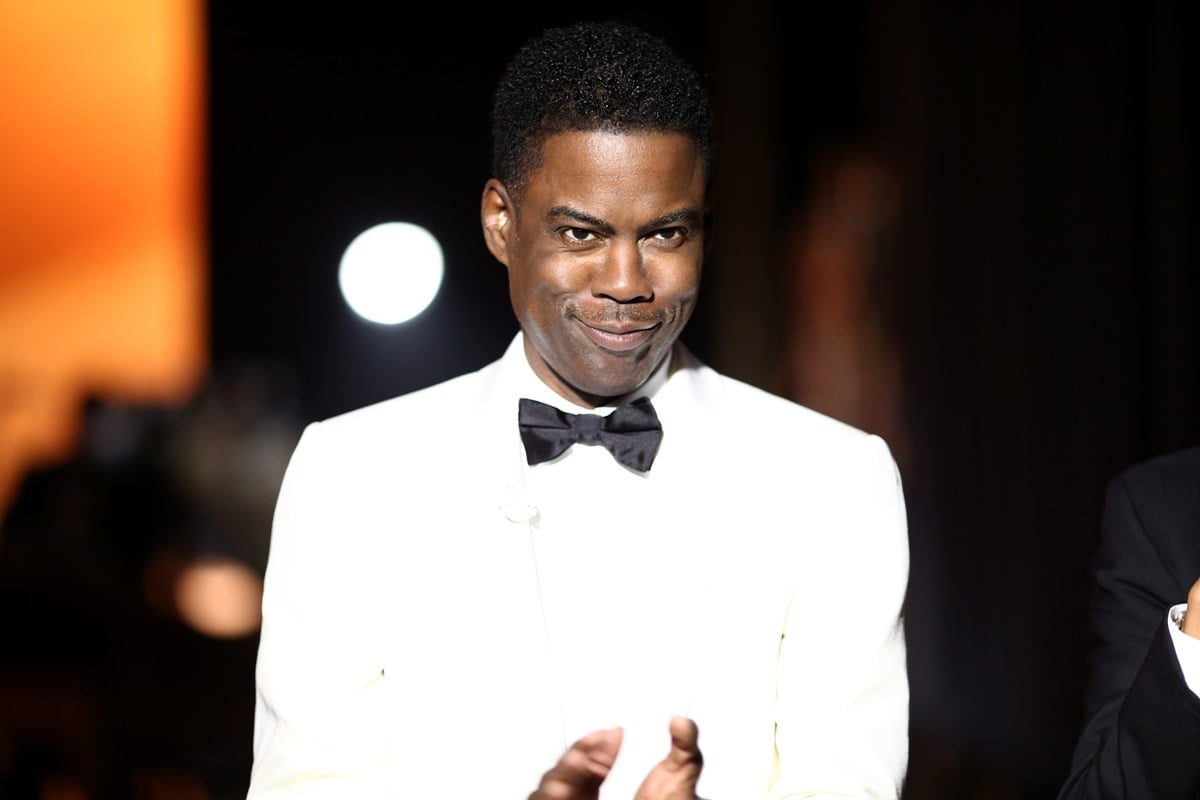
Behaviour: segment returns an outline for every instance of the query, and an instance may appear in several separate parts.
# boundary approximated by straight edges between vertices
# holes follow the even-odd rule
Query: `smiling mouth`
[[[580,325],[585,335],[592,341],[603,349],[615,352],[625,352],[635,349],[648,340],[661,323],[656,323],[641,327],[624,329],[595,327],[579,320]]]

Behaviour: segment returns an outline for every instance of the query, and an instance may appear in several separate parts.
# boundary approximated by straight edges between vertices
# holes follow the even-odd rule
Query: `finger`
[[[594,800],[598,795],[599,787],[612,769],[623,738],[622,728],[612,728],[589,733],[571,745],[551,770],[544,774],[537,790],[530,796],[529,800]]]

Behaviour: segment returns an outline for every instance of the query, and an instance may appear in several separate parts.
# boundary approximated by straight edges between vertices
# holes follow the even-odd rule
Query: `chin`
[[[594,384],[581,387],[582,391],[592,397],[604,399],[619,397],[635,391],[648,380],[647,376],[618,381],[608,382],[598,385]]]
[[[629,394],[641,387],[653,373],[661,358],[657,353],[641,352],[597,357],[593,352],[588,358],[576,360],[571,373],[556,371],[576,392],[591,398],[604,400]]]

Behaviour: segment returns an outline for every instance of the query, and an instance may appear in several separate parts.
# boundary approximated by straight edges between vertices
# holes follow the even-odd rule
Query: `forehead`
[[[699,207],[705,201],[706,177],[698,147],[690,137],[681,133],[646,132],[573,131],[552,135],[544,142],[541,162],[530,174],[526,183],[526,200],[578,205],[629,206],[641,207],[676,204]]]

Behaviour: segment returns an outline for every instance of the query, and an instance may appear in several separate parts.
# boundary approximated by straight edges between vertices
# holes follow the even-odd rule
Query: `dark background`
[[[820,164],[847,146],[866,150],[895,177],[899,201],[870,288],[902,377],[899,409],[905,446],[897,452],[908,498],[913,561],[909,613],[913,748],[907,799],[1052,798],[1067,769],[1085,677],[1087,574],[1107,478],[1137,460],[1200,442],[1200,281],[1197,277],[1197,11],[1186,3],[741,2],[667,6],[618,2],[585,9],[535,3],[492,7],[366,3],[316,7],[215,2],[208,8],[211,386],[181,410],[89,407],[89,436],[76,461],[29,476],[6,522],[0,612],[4,638],[2,701],[25,723],[0,739],[0,797],[46,797],[47,776],[78,774],[92,797],[243,797],[250,761],[255,638],[210,640],[145,607],[146,564],[164,543],[229,552],[262,570],[277,459],[268,463],[260,493],[240,504],[180,479],[178,448],[216,408],[228,459],[252,458],[264,433],[285,454],[303,422],[430,384],[493,360],[515,332],[502,268],[486,252],[478,226],[478,197],[488,174],[488,103],[502,66],[521,41],[544,26],[588,16],[628,18],[666,37],[710,78],[719,117],[718,237],[700,308],[684,338],[717,368],[767,388],[777,389],[791,318],[789,231],[808,206]],[[365,227],[391,219],[421,223],[441,239],[447,279],[432,309],[411,323],[390,329],[357,320],[337,294],[336,270],[341,251]]]

